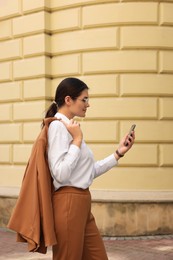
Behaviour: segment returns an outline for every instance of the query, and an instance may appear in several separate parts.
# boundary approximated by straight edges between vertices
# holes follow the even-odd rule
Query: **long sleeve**
[[[109,170],[113,167],[117,165],[118,163],[118,162],[115,158],[114,154],[112,154],[102,160],[98,161],[95,162],[94,166],[95,170],[95,174],[94,178],[95,178],[101,175]]]

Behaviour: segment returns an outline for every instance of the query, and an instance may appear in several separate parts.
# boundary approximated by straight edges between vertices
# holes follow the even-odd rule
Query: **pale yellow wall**
[[[64,1],[56,0],[2,0],[0,4],[0,187],[19,187],[32,145],[39,132],[42,119],[45,111],[54,95],[57,84],[65,77],[74,76],[83,80],[90,86],[90,106],[87,116],[81,123],[85,139],[92,149],[97,160],[113,152],[120,139],[128,130],[132,123],[136,123],[136,143],[133,149],[121,160],[119,168],[114,168],[108,173],[96,180],[92,186],[93,189],[131,190],[163,190],[167,191],[173,189],[173,60],[173,1],[128,1],[68,0]]]

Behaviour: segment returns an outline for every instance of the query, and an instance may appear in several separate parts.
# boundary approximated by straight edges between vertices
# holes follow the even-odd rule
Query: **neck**
[[[61,108],[57,111],[60,113],[66,116],[69,120],[73,118],[74,117],[70,111],[65,108]]]

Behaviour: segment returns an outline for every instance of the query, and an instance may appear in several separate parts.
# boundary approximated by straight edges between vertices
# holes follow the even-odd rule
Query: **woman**
[[[55,191],[53,198],[54,217],[57,240],[57,245],[53,246],[53,260],[104,260],[108,259],[106,253],[103,242],[96,226],[94,218],[91,213],[91,198],[89,188],[94,179],[110,169],[117,164],[118,160],[131,148],[134,142],[135,136],[133,131],[131,136],[126,135],[120,143],[116,152],[109,156],[103,160],[95,162],[92,153],[83,140],[83,135],[79,123],[74,120],[74,116],[81,117],[85,117],[89,105],[88,88],[86,84],[77,78],[66,78],[58,85],[56,92],[55,99],[48,110],[45,117],[50,117],[54,116],[59,119],[52,122],[49,127],[48,134],[48,161],[51,174],[52,174]],[[125,145],[126,140],[127,144]]]

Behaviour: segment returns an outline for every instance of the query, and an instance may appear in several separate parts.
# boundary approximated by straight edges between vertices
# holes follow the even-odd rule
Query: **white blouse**
[[[89,187],[92,183],[94,178],[96,178],[110,169],[118,163],[113,154],[109,156],[102,160],[95,162],[93,154],[84,141],[82,141],[81,148],[71,143],[72,137],[62,122],[55,120],[50,125],[48,131],[48,160],[50,171],[52,175],[55,189],[56,190],[63,186],[71,186],[80,188],[85,189]],[[55,117],[60,118],[65,122],[69,123],[69,119],[64,115],[60,113],[56,113]]]

